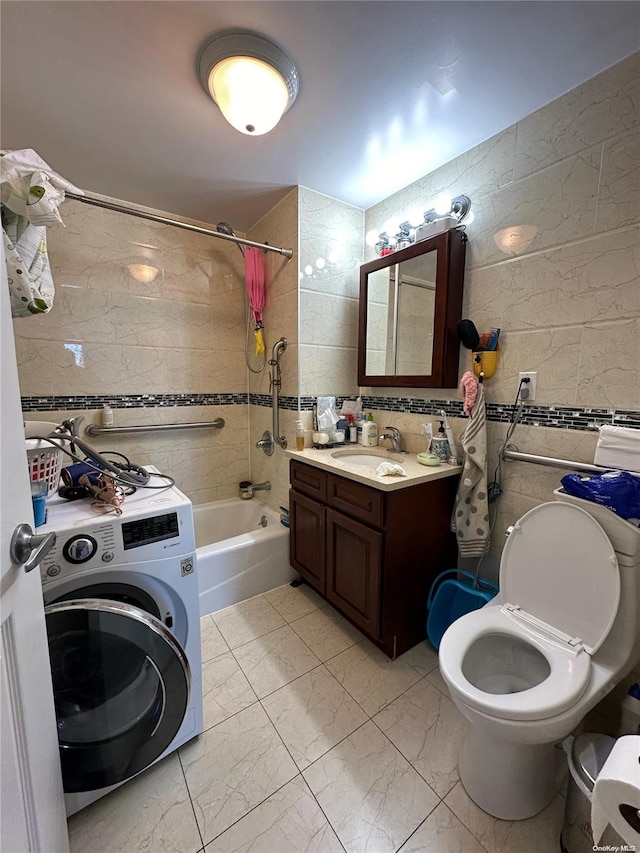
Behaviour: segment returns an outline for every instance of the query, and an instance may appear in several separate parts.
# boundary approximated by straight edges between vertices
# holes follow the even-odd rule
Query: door
[[[191,674],[186,655],[170,630],[157,618],[139,607],[113,600],[83,598],[56,602],[45,607],[64,790],[68,794],[93,791],[123,782],[149,766],[170,746],[182,724],[189,705]]]
[[[325,593],[325,508],[322,504],[292,490],[290,494],[290,563],[308,583],[323,594]]]
[[[327,509],[326,596],[334,605],[373,638],[378,639],[380,634],[381,569],[383,534],[341,513]]]
[[[0,248],[0,340],[1,353],[0,529],[1,577],[0,693],[1,733],[0,850],[5,851],[64,853],[69,850],[67,834],[40,576],[38,569],[28,573],[10,558],[10,542],[16,525],[27,523],[34,526],[26,461],[16,362],[3,248]]]

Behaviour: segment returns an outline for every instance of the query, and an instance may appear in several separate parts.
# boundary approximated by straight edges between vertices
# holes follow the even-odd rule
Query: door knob
[[[29,523],[24,523],[17,526],[14,530],[10,544],[10,555],[13,563],[24,564],[25,572],[31,572],[44,558],[54,546],[56,542],[56,535],[55,531],[45,534],[35,535]]]

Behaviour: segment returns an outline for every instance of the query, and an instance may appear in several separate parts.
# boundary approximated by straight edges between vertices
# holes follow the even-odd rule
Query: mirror
[[[449,231],[387,255],[362,266],[360,272],[360,303],[358,365],[358,385],[365,386],[456,387],[458,376],[459,341],[456,328],[461,316],[466,235],[460,230]]]

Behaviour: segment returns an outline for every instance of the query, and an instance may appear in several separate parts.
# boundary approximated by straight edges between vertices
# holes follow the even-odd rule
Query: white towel
[[[461,438],[461,442],[465,457],[464,465],[455,500],[451,524],[451,528],[456,534],[460,555],[464,557],[481,557],[488,547],[490,528],[488,504],[486,467],[487,457],[486,417],[483,385],[479,384],[478,396],[468,424]]]

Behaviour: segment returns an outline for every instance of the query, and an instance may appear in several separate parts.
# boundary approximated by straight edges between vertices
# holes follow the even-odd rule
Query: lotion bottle
[[[108,428],[114,426],[114,413],[112,407],[107,403],[103,404],[103,409],[101,413],[101,423],[102,427]]]
[[[378,443],[378,431],[377,424],[371,420],[368,420],[364,422],[362,430],[362,445],[366,447],[375,447]]]

